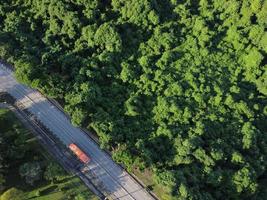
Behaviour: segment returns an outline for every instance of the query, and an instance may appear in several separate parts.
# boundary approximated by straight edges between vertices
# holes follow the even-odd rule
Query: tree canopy
[[[111,0],[107,1],[93,0],[2,0],[0,4],[0,57],[15,65],[17,79],[40,90],[45,94],[61,101],[72,118],[73,124],[85,127],[96,132],[99,137],[101,147],[111,150],[115,160],[123,163],[130,170],[134,168],[150,168],[154,172],[155,180],[171,189],[174,198],[187,199],[260,199],[266,198],[267,134],[267,65],[266,61],[267,49],[267,0],[198,0],[164,0]]]

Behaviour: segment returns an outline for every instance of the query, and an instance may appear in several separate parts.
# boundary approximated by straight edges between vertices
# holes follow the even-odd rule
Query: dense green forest
[[[266,199],[267,191],[267,62],[267,0],[0,0],[0,57],[15,66],[17,79],[60,101],[71,116],[73,124],[82,126],[95,131],[99,137],[101,147],[112,151],[115,160],[124,164],[130,171],[134,169],[150,169],[154,175],[154,180],[170,189],[174,199],[210,200],[215,199]]]
[[[32,133],[24,127],[12,112],[6,109],[0,109],[0,200],[81,200],[92,200],[96,198],[79,179],[68,174],[62,169],[40,145]]]

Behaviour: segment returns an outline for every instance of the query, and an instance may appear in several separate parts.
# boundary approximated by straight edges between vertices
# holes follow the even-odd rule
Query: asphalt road
[[[28,110],[65,145],[67,146],[71,143],[75,143],[85,152],[91,157],[91,161],[88,165],[89,171],[83,173],[105,194],[106,194],[113,199],[126,200],[150,200],[154,199],[143,187],[124,170],[112,160],[110,156],[106,152],[102,151],[98,145],[87,135],[80,129],[72,125],[67,117],[56,107],[37,91],[19,83],[16,81],[11,70],[7,69],[4,65],[0,64],[0,92],[6,92],[15,98],[17,105],[22,106]]]

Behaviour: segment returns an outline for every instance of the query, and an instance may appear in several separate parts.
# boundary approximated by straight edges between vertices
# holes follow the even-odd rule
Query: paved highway
[[[100,149],[98,145],[87,135],[81,130],[73,126],[67,117],[56,107],[51,103],[41,94],[37,91],[17,82],[13,75],[12,71],[5,67],[4,65],[0,64],[0,92],[7,92],[16,99],[16,104],[22,106],[28,110],[31,114],[35,115],[37,119],[57,137],[63,144],[67,146],[71,143],[75,143],[85,152],[91,157],[91,161],[88,165],[89,171],[84,173],[103,193],[108,194],[109,197],[113,199],[126,200],[150,200],[154,199],[145,189],[124,170],[112,160],[108,154]]]

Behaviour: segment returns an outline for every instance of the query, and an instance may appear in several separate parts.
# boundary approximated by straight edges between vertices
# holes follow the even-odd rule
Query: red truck
[[[90,158],[76,145],[77,144],[72,143],[69,145],[69,149],[79,158],[79,160],[85,164],[87,164],[90,162]]]

